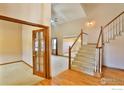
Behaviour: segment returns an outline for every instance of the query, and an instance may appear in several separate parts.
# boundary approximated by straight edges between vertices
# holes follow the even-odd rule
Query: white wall
[[[85,31],[89,34],[89,42],[93,43],[92,42],[96,43],[97,41],[100,30],[100,27],[103,26],[113,19],[113,18],[123,11],[124,11],[124,5],[123,3],[113,4],[109,3],[111,4],[90,4],[89,6],[85,7],[86,13],[87,13],[87,17],[86,21],[94,20],[96,23],[96,25],[94,27],[90,28],[85,26],[85,23],[83,27]]]
[[[105,65],[109,67],[119,68],[120,69],[124,69],[124,33],[123,36],[120,36],[115,39],[117,40],[113,40],[109,42],[111,43],[105,44],[105,57],[104,60],[105,58],[104,65]]]
[[[58,34],[58,38],[62,41],[62,37],[65,36],[78,35],[78,34],[80,31],[81,26],[84,30],[84,32],[88,33],[88,42],[91,43],[95,43],[97,42],[100,31],[100,27],[105,25],[106,24],[116,16],[123,11],[124,11],[124,4],[90,4],[90,5],[85,7],[86,12],[87,14],[87,18],[85,19],[74,20],[74,21],[68,23],[62,24],[56,27],[57,29],[56,31],[52,30],[53,34],[52,36],[54,37],[56,33],[62,33],[60,37]],[[124,62],[123,51],[122,47],[124,47],[124,45],[122,41],[122,38],[120,38],[119,41],[115,41],[113,45],[113,43],[111,43],[108,45],[106,45],[105,50],[105,56],[106,56],[105,58],[104,65],[111,67],[119,68],[123,68],[124,70]],[[97,23],[93,26],[95,27],[90,27],[90,28],[86,26],[86,22],[88,21],[93,20]],[[62,44],[60,44],[58,45],[62,46]],[[61,51],[61,47],[59,48]]]
[[[59,30],[62,28],[58,27],[55,27],[57,28],[52,28],[52,37],[56,37],[58,41],[58,54],[61,55],[63,54],[63,35],[62,31]]]
[[[81,19],[77,19],[79,20],[73,20],[73,21],[62,24],[57,25],[56,27],[52,27],[52,37],[57,37],[58,39],[58,52],[61,56],[63,53],[63,38],[65,37],[78,36],[81,31],[81,29],[83,25],[83,20]]]
[[[22,58],[21,53],[22,55],[22,45],[21,47],[22,43],[22,36],[21,34],[22,26],[18,24],[10,22],[0,20],[0,64],[3,63],[17,61],[21,60]]]
[[[97,41],[98,37],[98,34],[100,33],[96,33],[100,31],[99,28],[100,30],[100,26],[104,26],[106,24],[116,16],[123,11],[124,11],[124,4],[102,4],[98,5],[98,6],[94,8],[90,7],[89,10],[90,8],[90,12],[88,14],[90,18],[95,20],[96,22],[96,26],[95,28],[88,31],[89,33],[89,42],[92,42]],[[104,58],[105,56],[104,60],[104,64],[105,66],[117,68],[124,69],[124,55],[123,57],[124,53],[123,55],[124,51],[123,50],[124,44],[123,42],[124,36],[121,36],[117,39],[119,40],[115,40],[111,42],[109,43],[111,44],[105,44],[105,48],[104,51],[105,49]]]
[[[23,25],[22,28],[22,60],[26,62],[32,66],[33,66],[33,64],[32,59],[33,61],[32,56],[32,31],[37,29],[39,28],[30,27],[32,26]]]

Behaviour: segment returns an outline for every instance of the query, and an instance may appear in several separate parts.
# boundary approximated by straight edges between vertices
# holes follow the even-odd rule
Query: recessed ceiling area
[[[69,4],[62,3],[64,4],[52,4],[52,21],[53,19],[56,23],[57,24],[62,24],[66,22],[70,22],[70,21],[82,18],[85,18],[86,16],[86,14],[83,8],[80,3],[75,4],[71,3],[73,4],[69,3]]]

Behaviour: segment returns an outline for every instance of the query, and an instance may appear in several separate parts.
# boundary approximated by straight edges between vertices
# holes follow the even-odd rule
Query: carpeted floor
[[[17,63],[9,64],[5,65],[1,65],[0,68],[0,85],[32,85],[37,83],[44,79],[44,78],[39,77],[35,75],[33,75],[32,70],[31,68],[24,63],[23,62],[19,62]]]

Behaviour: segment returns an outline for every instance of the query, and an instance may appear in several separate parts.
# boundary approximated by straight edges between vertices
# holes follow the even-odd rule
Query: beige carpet
[[[44,78],[39,77],[35,75],[33,75],[32,70],[31,68],[22,62],[18,62],[20,63],[16,63],[5,65],[0,66],[0,85],[31,85],[35,84],[44,79]]]

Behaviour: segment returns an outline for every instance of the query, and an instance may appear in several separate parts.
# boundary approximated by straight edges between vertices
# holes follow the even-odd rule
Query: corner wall
[[[19,24],[18,24],[6,21],[0,20],[0,64],[11,62],[16,61],[20,61],[22,58],[22,45],[21,47],[22,43],[22,32],[21,34],[22,26]]]

